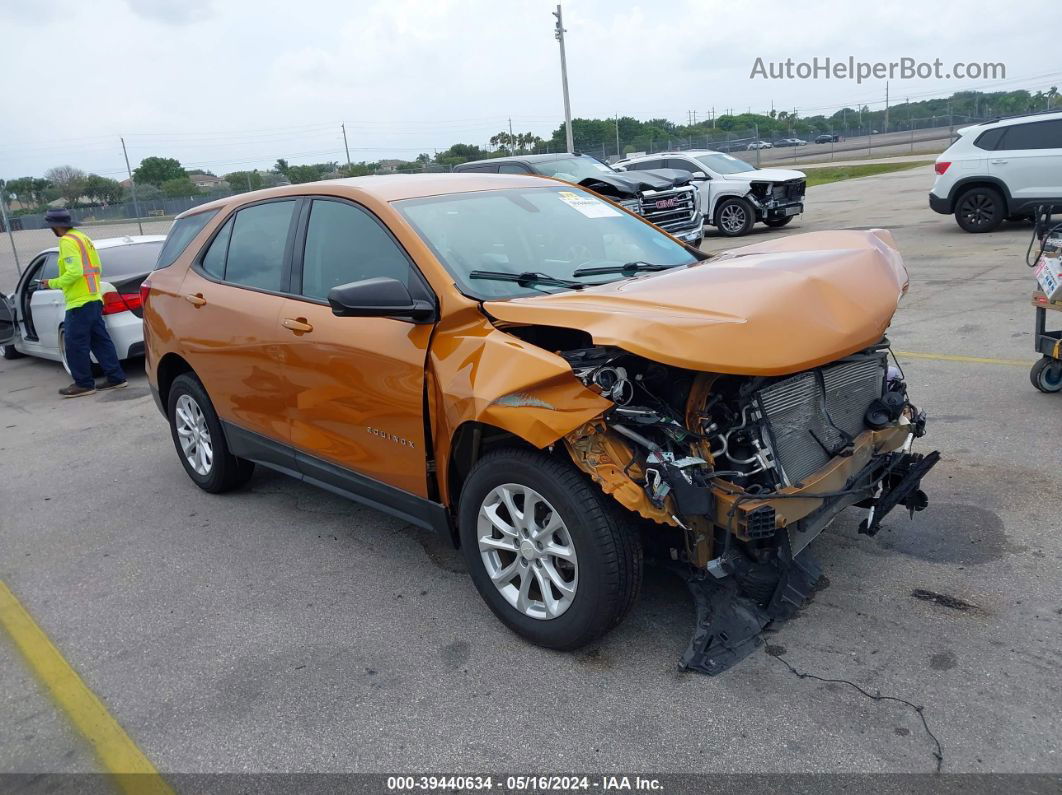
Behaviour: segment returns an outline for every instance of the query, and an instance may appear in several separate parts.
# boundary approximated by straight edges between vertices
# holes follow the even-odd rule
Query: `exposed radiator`
[[[865,430],[864,416],[869,405],[882,395],[886,373],[886,360],[883,354],[840,363],[800,374],[769,385],[759,390],[756,396],[757,405],[767,425],[767,442],[783,472],[786,484],[794,485],[823,467],[852,439]]]

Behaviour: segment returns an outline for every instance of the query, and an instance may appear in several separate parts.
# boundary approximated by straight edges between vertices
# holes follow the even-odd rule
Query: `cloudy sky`
[[[68,164],[118,178],[125,176],[119,136],[125,136],[134,169],[140,158],[162,154],[217,173],[270,165],[280,156],[294,163],[345,159],[339,125],[345,121],[353,160],[408,157],[459,142],[482,143],[508,124],[546,136],[563,119],[557,46],[552,34],[554,0],[95,0],[0,0],[0,51],[6,79],[0,93],[0,178],[36,175],[55,165]],[[1057,0],[1002,4],[995,0],[947,0],[862,3],[849,0],[728,2],[719,0],[564,0],[573,116],[687,117],[687,111],[764,110],[772,105],[814,113],[884,100],[883,82],[749,79],[756,57],[772,60],[823,58],[892,61],[905,56],[921,60],[1004,62],[1006,82],[922,80],[892,81],[892,98],[939,96],[961,88],[1041,90],[1062,82],[1057,39],[1062,6]]]

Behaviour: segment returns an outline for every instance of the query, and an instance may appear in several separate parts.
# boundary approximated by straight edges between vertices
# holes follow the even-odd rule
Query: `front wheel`
[[[1030,374],[1030,379],[1034,387],[1045,393],[1053,393],[1062,391],[1062,361],[1050,357],[1044,356],[1033,365]]]
[[[728,198],[721,202],[716,211],[715,224],[722,234],[729,237],[743,236],[751,230],[755,222],[753,207],[746,200],[739,198]]]
[[[471,471],[460,494],[459,521],[461,544],[475,586],[496,616],[515,632],[539,646],[571,651],[594,641],[621,621],[637,597],[642,575],[642,551],[637,532],[619,507],[572,465],[534,450],[504,449],[485,455]]]
[[[173,441],[181,462],[190,478],[203,490],[213,493],[226,492],[245,484],[253,474],[254,463],[234,456],[230,453],[217,415],[201,383],[191,374],[182,374],[176,378],[171,386],[167,404],[167,412]]]
[[[766,219],[762,222],[767,226],[773,228],[780,228],[785,226],[793,220],[794,216],[786,216],[781,218]]]

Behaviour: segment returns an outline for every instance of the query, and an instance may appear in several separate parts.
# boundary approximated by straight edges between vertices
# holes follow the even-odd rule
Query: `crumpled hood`
[[[868,347],[881,339],[908,284],[908,275],[890,232],[881,230],[835,231],[802,234],[732,250],[697,265],[644,275],[585,290],[484,303],[484,310],[500,324],[541,325],[585,330],[597,345],[614,346],[657,362],[698,371],[765,376],[784,375],[819,366]]]
[[[742,172],[727,175],[723,178],[730,180],[755,181],[764,181],[781,182],[796,179],[806,179],[806,173],[796,170],[773,168],[766,168],[764,169],[758,169],[754,171]]]
[[[636,197],[646,190],[664,190],[688,184],[691,178],[689,172],[673,169],[655,169],[653,170],[616,172],[608,173],[604,172],[580,181],[579,185],[595,192],[607,194],[617,191],[628,197]],[[601,186],[606,186],[603,190]]]

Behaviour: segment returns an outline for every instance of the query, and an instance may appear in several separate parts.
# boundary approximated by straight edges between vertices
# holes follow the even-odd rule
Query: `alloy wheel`
[[[741,231],[744,227],[746,223],[746,214],[744,209],[738,204],[731,204],[724,208],[720,215],[720,225],[727,233],[735,233]]]
[[[525,616],[542,620],[556,619],[572,605],[578,587],[578,562],[575,547],[565,523],[557,510],[538,492],[526,486],[508,483],[496,487],[487,494],[480,506],[477,526],[478,546],[485,569],[492,582],[508,603]]]
[[[174,423],[182,451],[188,464],[196,474],[207,477],[213,464],[213,447],[205,416],[197,402],[190,395],[184,394],[179,397],[176,403]]]
[[[972,193],[964,198],[960,207],[960,212],[971,226],[983,226],[991,223],[995,213],[995,203],[992,197],[983,193]]]

